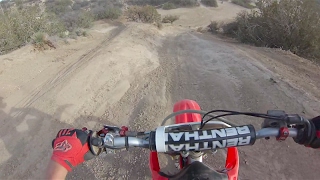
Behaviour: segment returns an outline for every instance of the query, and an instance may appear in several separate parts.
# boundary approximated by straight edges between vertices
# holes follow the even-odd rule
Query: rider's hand
[[[55,161],[64,167],[69,171],[71,171],[72,167],[74,167],[83,162],[86,160],[92,159],[94,156],[89,149],[88,141],[90,133],[92,132],[78,129],[61,129],[58,133],[56,137],[52,142],[53,152],[51,159]]]
[[[308,125],[304,127],[298,128],[298,136],[293,140],[299,144],[305,145],[305,146],[313,148],[320,148],[320,116],[319,116],[310,120],[310,125]]]

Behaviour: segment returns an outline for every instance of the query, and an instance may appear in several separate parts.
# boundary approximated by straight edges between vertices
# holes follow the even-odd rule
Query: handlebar
[[[279,128],[265,128],[258,130],[256,133],[256,139],[271,137],[278,137],[279,135]],[[299,131],[295,128],[288,128],[289,133],[288,136],[289,137],[296,137],[298,132]]]
[[[223,148],[252,145],[255,143],[256,139],[271,137],[279,137],[281,132],[281,128],[263,128],[257,131],[255,129],[252,125],[247,125],[243,126],[240,126],[216,129],[201,130],[183,131],[166,131],[166,126],[159,127],[154,131],[150,131],[148,139],[143,139],[136,137],[118,137],[120,136],[113,137],[112,135],[108,135],[101,139],[101,143],[93,143],[97,146],[100,144],[101,147],[113,149],[120,149],[132,147],[138,147],[147,148],[153,151],[162,152],[198,151]],[[298,130],[294,128],[287,128],[287,137],[296,137]]]
[[[145,140],[135,137],[116,137],[114,138],[114,142],[113,146],[118,147],[126,148],[126,140],[127,142],[127,147],[149,147],[149,141]]]
[[[139,147],[151,149],[151,151],[164,152],[197,151],[251,145],[255,143],[256,139],[274,137],[279,141],[283,141],[288,137],[297,137],[298,133],[298,128],[287,128],[292,126],[296,127],[310,124],[309,121],[296,114],[287,114],[283,111],[277,110],[270,110],[267,114],[249,113],[245,113],[235,112],[235,115],[242,114],[265,118],[261,126],[263,128],[257,131],[256,131],[253,125],[237,126],[223,118],[203,111],[193,110],[186,110],[173,113],[165,118],[163,124],[169,119],[179,114],[188,113],[197,113],[210,116],[218,121],[197,122],[181,124],[177,124],[166,126],[159,126],[155,131],[145,132],[129,132],[127,127],[124,126],[120,128],[113,126],[106,126],[98,132],[98,138],[94,138],[90,139],[90,145],[106,149],[120,149],[132,147]],[[207,123],[205,127],[207,129],[203,129],[205,123]],[[225,112],[225,110],[215,110],[217,111],[221,111]]]
[[[176,151],[174,152],[187,151],[199,151],[204,150],[224,148],[242,146],[253,145],[257,139],[269,137],[275,137],[279,138],[283,136],[290,137],[297,137],[297,129],[291,128],[284,129],[280,128],[264,128],[258,131],[251,125],[246,125],[244,126],[240,126],[224,128],[219,129],[199,130],[190,131],[170,132],[164,132],[163,127],[157,128],[156,133],[156,152],[169,152]],[[283,133],[287,133],[284,136]]]

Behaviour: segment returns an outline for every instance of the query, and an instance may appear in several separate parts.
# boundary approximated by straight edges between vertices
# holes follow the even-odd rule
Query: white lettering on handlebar
[[[169,132],[165,133],[165,143],[164,145],[167,150],[165,151],[180,151],[184,150],[188,151],[195,150],[203,150],[221,148],[241,146],[253,144],[255,140],[255,134],[254,130],[250,130],[250,126],[242,126],[240,127],[233,127],[221,129],[207,130],[190,131],[180,132]]]
[[[199,143],[194,143],[194,146],[192,146],[189,144],[185,144],[185,147],[187,151],[194,150],[199,150]]]
[[[227,128],[225,129],[227,136],[233,136],[238,135],[238,133],[236,129],[237,128]]]
[[[185,144],[181,144],[179,145],[169,145],[170,148],[174,151],[180,151],[184,148]]]
[[[211,149],[209,146],[209,143],[208,142],[204,142],[203,145],[202,149],[201,147],[200,150],[204,150]]]
[[[250,144],[251,138],[250,136],[245,137],[247,138],[240,137],[239,140],[238,145],[246,145]]]
[[[210,130],[211,133],[211,135],[209,134],[208,133],[209,130],[205,130],[201,131],[203,133],[200,136],[198,131],[188,132],[179,132],[169,133],[170,138],[171,137],[173,141],[177,142],[181,140],[182,136],[184,135],[185,142],[186,141],[190,141],[192,137],[195,140],[202,140],[220,137],[228,137],[246,134],[249,134],[250,132],[249,128],[246,126],[242,127],[235,127],[223,129]],[[166,141],[168,141],[168,139],[167,134],[166,135]]]
[[[238,138],[234,138],[232,139],[227,139],[226,142],[227,140],[227,145],[223,147],[233,147],[237,146],[238,142]]]
[[[181,138],[184,133],[185,132],[180,132],[178,133],[169,133],[169,134],[171,137],[173,141],[180,141]]]
[[[192,136],[195,140],[199,140],[199,136],[198,131],[194,131],[192,132],[185,132],[185,140],[188,141],[189,141]]]
[[[203,131],[203,134],[199,136],[200,141],[201,140],[206,139],[208,139],[212,138],[212,135],[208,135],[208,132],[207,131]]]
[[[251,137],[249,136],[248,136],[244,138],[243,137],[237,138],[228,139],[219,141],[212,141],[211,146],[210,148],[209,143],[210,142],[199,142],[191,144],[183,144],[175,145],[171,144],[167,145],[167,149],[169,148],[174,151],[179,152],[177,151],[187,150],[185,151],[200,150],[204,150],[220,148],[231,147],[241,146],[250,144]]]
[[[218,147],[219,148],[227,147],[226,146],[226,140],[221,140],[223,141],[212,141],[212,148],[214,149]]]
[[[217,136],[220,137],[226,137],[226,133],[224,129],[219,129],[221,130],[211,130],[212,138],[217,138]]]

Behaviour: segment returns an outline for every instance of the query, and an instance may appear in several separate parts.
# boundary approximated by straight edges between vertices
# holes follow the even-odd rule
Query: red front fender
[[[149,167],[151,171],[152,179],[155,180],[167,180],[167,178],[166,178],[162,176],[161,177],[159,173],[160,171],[160,167],[158,159],[158,155],[157,152],[153,151],[151,153],[150,151],[149,162]]]
[[[182,100],[176,103],[175,103],[173,111],[174,112],[185,110],[201,110],[200,107],[197,102],[196,102],[192,100],[184,99],[186,100]],[[201,122],[201,115],[196,113],[186,113],[178,115],[175,118],[175,123],[177,124],[181,123],[196,122]]]
[[[227,172],[229,180],[236,180],[238,179],[239,163],[239,157],[237,148],[233,147],[229,148],[228,149],[227,156],[226,160],[225,169],[229,171]]]
[[[237,180],[238,178],[239,164],[239,159],[238,152],[237,148],[231,147],[233,148],[228,148],[228,150],[225,167],[228,171],[227,173],[228,175],[229,180]],[[155,180],[166,180],[168,179],[159,175],[160,169],[159,161],[157,152],[150,152],[149,162],[149,166],[152,174],[152,179]],[[196,101],[186,99],[178,102],[174,104],[173,112],[174,112],[191,109],[194,110],[201,110],[200,107]],[[201,118],[202,119],[200,114],[192,113],[184,113],[186,114],[181,114],[176,116],[175,118],[175,122],[176,124],[192,122],[201,122]]]

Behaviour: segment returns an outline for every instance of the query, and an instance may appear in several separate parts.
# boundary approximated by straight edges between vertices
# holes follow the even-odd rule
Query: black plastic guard
[[[227,174],[223,173],[220,173],[212,169],[204,164],[200,162],[197,161],[187,166],[178,173],[174,175],[169,175],[165,174],[162,172],[159,173],[160,175],[165,177],[169,179],[170,180],[228,180],[228,178]]]

